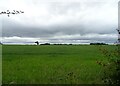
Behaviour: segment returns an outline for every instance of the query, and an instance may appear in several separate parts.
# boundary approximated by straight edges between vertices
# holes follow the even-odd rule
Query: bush
[[[117,45],[116,49],[115,49],[111,51],[107,50],[109,49],[104,48],[101,46],[100,45],[99,49],[102,53],[104,56],[105,57],[107,58],[107,62],[103,61],[97,61],[97,64],[101,65],[103,67],[104,71],[104,75],[102,79],[104,82],[104,83],[109,84],[114,84],[119,85],[120,83],[120,77],[119,79],[120,73],[120,45]]]

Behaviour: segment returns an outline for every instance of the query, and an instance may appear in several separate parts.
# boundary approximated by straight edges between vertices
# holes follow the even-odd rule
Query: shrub
[[[120,45],[116,45],[116,48],[113,50],[112,51],[107,49],[102,46],[99,46],[99,50],[101,51],[105,58],[106,56],[107,60],[108,61],[97,61],[97,64],[101,65],[103,67],[104,71],[104,75],[102,79],[104,82],[104,83],[109,84],[114,84],[119,85],[120,83],[120,77],[119,79],[120,73]]]

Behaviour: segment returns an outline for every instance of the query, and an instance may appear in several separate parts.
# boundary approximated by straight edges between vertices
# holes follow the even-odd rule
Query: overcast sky
[[[0,12],[2,11],[11,10],[9,11],[18,10],[24,11],[24,14],[12,15],[11,14],[9,18],[7,15],[0,15],[0,19],[2,23],[2,41],[5,42],[33,42],[38,40],[39,42],[43,43],[47,42],[54,43],[81,43],[98,42],[102,42],[111,43],[116,42],[117,38],[117,34],[116,29],[118,26],[118,2],[119,0],[73,0],[63,0],[65,1],[59,0],[0,0]]]

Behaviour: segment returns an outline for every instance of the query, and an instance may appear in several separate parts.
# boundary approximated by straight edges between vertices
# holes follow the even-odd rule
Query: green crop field
[[[103,74],[102,67],[95,62],[98,60],[106,60],[100,52],[97,46],[89,45],[42,45],[38,46],[32,45],[3,45],[2,48],[2,65],[3,69],[2,74],[3,78],[2,79],[3,84],[48,84],[101,84],[103,83],[101,79],[101,78]],[[115,46],[111,46],[107,45],[106,46],[112,49]]]

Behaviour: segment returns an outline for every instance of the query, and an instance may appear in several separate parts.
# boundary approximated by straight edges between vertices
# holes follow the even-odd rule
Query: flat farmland
[[[3,76],[2,80],[3,84],[48,84],[102,84],[101,78],[103,74],[103,70],[100,65],[99,65],[95,62],[98,60],[107,60],[103,56],[99,50],[97,46],[89,45],[38,45],[40,46],[32,45],[2,45],[2,76]],[[115,47],[107,45],[103,47],[107,47],[111,49]]]

